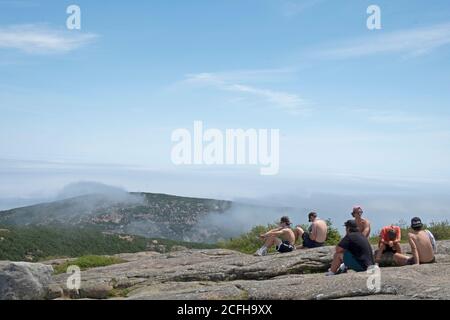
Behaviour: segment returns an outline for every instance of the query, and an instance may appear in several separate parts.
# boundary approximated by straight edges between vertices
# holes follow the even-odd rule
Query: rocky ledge
[[[86,299],[179,299],[187,300],[208,299],[450,299],[450,241],[440,241],[438,245],[437,263],[428,265],[381,268],[379,290],[367,284],[372,274],[350,272],[337,276],[325,277],[324,272],[330,265],[334,248],[328,247],[306,250],[300,250],[287,254],[275,254],[263,257],[256,257],[228,250],[185,250],[168,253],[147,252],[116,255],[127,262],[110,266],[86,270],[81,273],[81,287],[79,291],[68,290],[66,286],[68,274],[51,275],[51,266],[43,264],[33,264],[5,262],[0,262],[0,299],[50,299],[59,298]],[[389,264],[391,257],[386,255],[383,264]]]

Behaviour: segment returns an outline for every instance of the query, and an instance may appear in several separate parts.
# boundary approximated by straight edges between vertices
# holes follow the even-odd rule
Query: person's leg
[[[279,248],[282,243],[282,240],[276,237],[274,239],[274,245],[277,247],[275,248]]]
[[[296,245],[296,249],[304,249],[304,238],[305,232],[301,227],[297,226],[294,230],[295,238],[296,238],[296,242],[302,240],[301,245],[297,246]]]
[[[336,273],[338,270],[343,261],[343,254],[337,253],[335,253],[333,257],[333,259],[330,270],[331,272]]]
[[[396,243],[393,247],[393,248],[396,252],[397,253],[401,254],[402,252],[401,246],[400,243]]]
[[[264,246],[268,249],[275,245],[275,246],[279,246],[282,242],[279,238],[275,237],[267,237]]]
[[[395,255],[394,253],[394,260],[397,266],[403,266],[407,265],[410,258],[409,256],[404,255],[400,253],[396,253]]]
[[[375,260],[378,264],[381,261],[382,255],[385,249],[386,249],[386,245],[384,243],[380,243],[379,248],[376,255]]]
[[[365,271],[365,267],[364,269],[361,265],[349,251],[345,251],[343,258],[343,261],[345,265],[348,269],[351,269],[357,272],[360,272]]]
[[[276,237],[272,236],[271,237],[267,237],[264,241],[265,241],[262,247],[256,251],[255,255],[258,256],[264,256],[266,255],[268,250],[274,245],[279,246],[282,242],[281,240]]]
[[[293,229],[294,234],[295,238],[295,239],[294,246],[300,238],[300,232],[297,227]]]
[[[294,230],[294,234],[295,234],[297,240],[303,239],[303,234],[305,233],[303,229],[301,227],[297,226]]]
[[[272,247],[274,245],[275,241],[275,237],[266,237],[264,242],[264,246],[268,249]]]

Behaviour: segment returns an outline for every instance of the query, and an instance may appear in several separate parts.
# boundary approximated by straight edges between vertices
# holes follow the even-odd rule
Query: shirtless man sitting
[[[258,250],[256,251],[255,255],[259,256],[263,256],[267,255],[268,249],[275,245],[276,249],[279,253],[284,253],[293,251],[295,249],[294,245],[295,241],[295,235],[291,228],[291,223],[288,217],[285,216],[280,219],[279,228],[271,230],[264,234],[260,234],[260,238],[265,241],[263,246]]]
[[[365,237],[369,239],[371,231],[371,228],[369,220],[362,218],[363,211],[361,207],[359,206],[354,206],[351,215],[354,217],[359,230]]]
[[[420,218],[416,217],[411,220],[411,228],[414,231],[408,234],[408,238],[411,249],[413,256],[411,257],[398,253],[394,254],[394,259],[397,265],[401,266],[410,265],[415,265],[422,264],[431,263],[435,262],[435,257],[432,242],[430,235],[427,231],[423,230],[423,225]]]
[[[309,223],[311,221],[311,225],[309,229],[309,232],[305,232],[300,226],[297,226],[294,231],[295,235],[296,235],[296,239],[303,239],[303,245],[299,248],[311,248],[322,247],[327,239],[328,227],[325,221],[317,217],[317,213],[312,212],[308,214]]]

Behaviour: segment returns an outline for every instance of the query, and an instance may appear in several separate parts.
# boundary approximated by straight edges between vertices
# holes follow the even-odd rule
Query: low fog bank
[[[194,230],[194,233],[191,238],[198,241],[201,238],[209,239],[208,243],[217,240],[223,240],[235,237],[252,229],[254,226],[271,224],[279,221],[280,217],[286,215],[293,217],[301,210],[294,208],[268,206],[253,200],[254,201],[233,202],[231,208],[224,213],[211,213],[200,221]],[[295,224],[300,224],[300,219],[295,220],[290,220]],[[199,233],[196,240],[195,233]],[[220,235],[219,239],[216,235]]]
[[[76,198],[89,195],[91,199],[100,198],[109,203],[117,203],[138,204],[143,203],[144,200],[142,196],[134,194],[130,194],[126,189],[120,187],[109,185],[103,183],[90,181],[82,181],[78,182],[70,183],[58,190],[50,192],[44,192],[42,195],[33,193],[24,197],[0,197],[0,211],[8,210],[28,206],[39,204]],[[83,208],[89,207],[88,198],[83,198]]]
[[[297,199],[303,199],[315,194],[353,195],[357,197],[364,195],[394,195],[416,197],[438,194],[450,194],[450,181],[429,181],[380,177],[359,177],[335,174],[313,173],[294,175],[260,176],[257,170],[206,168],[197,169],[189,167],[177,168],[169,170],[154,170],[141,167],[132,167],[105,165],[21,162],[6,162],[0,160],[0,205],[14,207],[13,200],[39,202],[43,199],[55,199],[67,185],[81,181],[92,181],[109,186],[120,186],[119,189],[138,192],[164,193],[182,196],[232,200],[244,199],[264,205],[289,206],[286,202]],[[72,194],[78,193],[72,190]]]
[[[0,160],[0,209],[10,209],[23,206],[91,194],[100,194],[113,201],[141,201],[135,195],[131,195],[126,191],[162,193],[185,196],[229,200],[236,202],[226,214],[213,214],[199,222],[202,231],[219,228],[231,236],[247,231],[254,226],[274,222],[282,215],[288,214],[294,224],[307,223],[307,214],[311,211],[317,211],[321,217],[330,219],[342,231],[342,225],[344,221],[351,218],[350,212],[353,205],[357,204],[363,206],[366,216],[372,223],[374,232],[387,224],[403,221],[408,222],[414,216],[421,216],[425,222],[450,220],[450,183],[443,181],[402,180],[332,175],[318,175],[312,174],[296,177],[288,177],[281,175],[274,177],[261,177],[257,173],[234,170],[227,172],[216,170],[204,170],[156,171],[136,167],[72,165],[41,163],[9,163],[2,165]],[[97,181],[74,183],[74,181]]]
[[[113,203],[125,203],[136,204],[143,203],[143,197],[135,194],[131,194],[123,188],[112,186],[97,182],[91,182],[87,181],[83,182],[72,183],[66,186],[59,192],[55,198],[55,200],[63,200],[82,196],[91,195],[96,195],[101,196],[106,200]]]
[[[417,194],[413,193],[392,195],[388,194],[367,194],[356,196],[326,193],[313,193],[309,194],[285,194],[267,195],[263,197],[241,197],[232,199],[233,204],[230,210],[223,214],[213,213],[202,219],[189,238],[195,239],[195,233],[201,233],[203,238],[209,234],[222,234],[226,237],[234,237],[247,231],[257,225],[264,225],[278,221],[281,216],[289,215],[294,225],[308,223],[307,214],[312,211],[318,212],[319,216],[325,219],[331,219],[334,225],[343,233],[343,222],[352,218],[350,214],[353,205],[361,205],[364,209],[364,216],[372,222],[374,232],[389,224],[402,222],[407,223],[414,216],[419,216],[426,222],[450,220],[450,197],[445,195]],[[34,198],[10,198],[0,199],[0,210],[4,210],[41,203],[67,199],[88,195],[97,195],[97,197],[85,197],[76,208],[75,203],[70,210],[74,214],[78,211],[85,212],[102,204],[121,203],[132,205],[141,204],[144,200],[142,196],[128,193],[125,189],[97,182],[79,182],[69,184],[63,188],[52,197]]]
[[[49,198],[43,197],[42,198],[38,197],[25,198],[17,197],[9,197],[7,198],[0,198],[0,211],[8,210],[16,208],[19,208],[27,206],[35,205],[40,203],[44,203],[48,202],[53,201],[53,197]]]
[[[92,216],[93,212],[103,211],[109,212],[115,208],[120,208],[133,207],[144,203],[144,197],[140,195],[132,195],[123,189],[94,182],[78,182],[66,186],[54,197],[47,199],[47,201],[41,202],[39,206],[29,206],[16,208],[13,212],[5,211],[3,218],[5,223],[18,225],[60,223],[71,225],[88,221]]]
[[[372,233],[378,232],[383,226],[393,224],[409,224],[412,217],[419,216],[427,223],[450,220],[450,197],[443,195],[395,195],[382,194],[355,196],[333,194],[317,193],[305,196],[299,195],[277,195],[269,196],[259,199],[246,199],[240,198],[236,199],[231,210],[225,214],[212,214],[202,222],[200,226],[219,229],[229,237],[233,237],[249,230],[256,225],[265,225],[279,220],[281,216],[288,215],[294,225],[308,223],[308,212],[316,211],[322,219],[330,219],[335,227],[343,234],[344,230],[343,224],[347,220],[352,218],[351,213],[353,205],[361,205],[364,210],[364,216],[372,223]],[[252,204],[261,208],[241,204],[243,203]]]

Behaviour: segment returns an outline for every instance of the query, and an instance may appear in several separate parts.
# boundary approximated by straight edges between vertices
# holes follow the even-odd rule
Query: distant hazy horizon
[[[351,218],[350,213],[352,205],[358,204],[364,206],[365,214],[372,223],[374,232],[387,224],[403,221],[408,223],[412,216],[420,216],[427,222],[449,220],[450,199],[446,193],[448,186],[445,181],[438,183],[434,182],[393,179],[382,179],[316,174],[293,177],[279,176],[270,178],[243,171],[217,169],[206,171],[155,171],[140,167],[127,166],[74,164],[2,160],[0,164],[0,209],[5,210],[60,199],[66,186],[72,184],[80,184],[73,195],[94,192],[98,183],[132,192],[141,192],[164,193],[172,195],[219,199],[281,207],[292,207],[298,209],[298,215],[291,217],[295,224],[306,223],[306,216],[309,211],[316,211],[324,218],[331,219],[340,230],[344,221]],[[278,218],[278,213],[254,213],[239,212],[232,215],[240,224],[250,228],[254,225],[272,222]],[[99,192],[105,191],[100,187]]]

